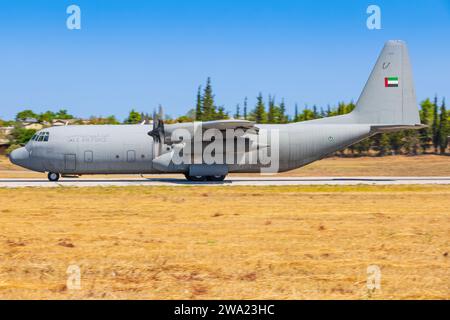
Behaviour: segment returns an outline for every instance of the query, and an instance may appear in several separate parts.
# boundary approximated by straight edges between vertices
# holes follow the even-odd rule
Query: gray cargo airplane
[[[147,125],[93,125],[52,127],[41,130],[23,147],[15,150],[10,154],[11,163],[39,172],[47,172],[49,181],[57,181],[60,176],[77,176],[85,174],[134,174],[183,173],[188,180],[201,181],[205,180],[222,181],[228,173],[241,172],[258,172],[268,166],[260,161],[246,163],[238,160],[265,149],[273,157],[276,149],[276,171],[282,172],[303,166],[349,146],[378,133],[421,128],[418,109],[414,89],[412,73],[407,48],[403,41],[387,41],[353,111],[348,114],[302,122],[277,125],[256,124],[245,120],[223,120],[198,123],[185,123],[164,125],[163,120],[155,119],[153,126]],[[219,152],[228,159],[233,161],[207,163],[189,155],[194,161],[176,162],[175,157],[179,151],[196,140],[183,135],[174,134],[181,129],[195,136],[199,130],[203,133],[211,129],[218,133],[233,130],[242,132],[235,136],[226,136],[225,140],[233,140],[232,146],[243,140],[245,148],[219,148],[212,153]],[[210,142],[214,142],[216,135],[200,135],[201,150],[205,150]],[[265,143],[255,142],[264,130],[271,138]]]

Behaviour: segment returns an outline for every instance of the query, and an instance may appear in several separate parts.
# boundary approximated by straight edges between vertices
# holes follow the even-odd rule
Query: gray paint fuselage
[[[58,172],[64,174],[136,174],[181,172],[176,170],[164,172],[157,170],[152,166],[153,155],[153,138],[147,134],[151,129],[151,125],[86,125],[82,126],[64,126],[47,128],[43,130],[49,132],[49,142],[31,141],[24,147],[30,158],[22,162],[16,160],[17,164],[35,171],[46,172]],[[344,148],[374,134],[369,124],[324,124],[311,121],[310,122],[286,124],[282,125],[256,125],[259,129],[278,130],[279,134],[279,171],[285,171],[300,167]],[[261,164],[248,164],[240,165],[232,164],[228,166],[228,172],[260,172]]]

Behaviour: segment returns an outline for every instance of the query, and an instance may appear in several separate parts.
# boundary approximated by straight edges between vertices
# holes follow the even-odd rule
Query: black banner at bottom
[[[240,319],[296,319],[316,317],[328,317],[333,318],[337,316],[354,317],[359,319],[367,317],[381,317],[392,316],[395,311],[404,316],[414,315],[428,317],[435,312],[439,312],[439,308],[448,309],[448,301],[325,301],[290,301],[268,300],[229,300],[225,301],[217,300],[178,300],[128,301],[121,300],[117,301],[1,301],[0,306],[4,312],[10,312],[15,316],[21,316],[23,312],[34,316],[43,315],[47,318],[54,316],[60,319],[64,315],[70,315],[70,317],[90,318],[97,317],[102,318],[106,315],[112,315],[116,318],[129,319],[137,317],[141,319]]]

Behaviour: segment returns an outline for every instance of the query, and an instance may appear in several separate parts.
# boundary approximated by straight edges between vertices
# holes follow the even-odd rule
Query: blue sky
[[[292,115],[295,102],[300,106],[316,104],[320,106],[335,105],[339,101],[357,100],[384,42],[389,39],[407,40],[413,65],[418,100],[435,95],[450,97],[450,0],[382,1],[346,0],[342,1],[258,0],[127,1],[121,0],[30,0],[0,1],[0,71],[0,118],[10,119],[19,111],[28,107],[36,111],[67,109],[74,114],[83,117],[114,114],[122,120],[131,108],[149,112],[162,103],[167,114],[174,116],[183,114],[194,105],[197,87],[211,76],[217,103],[233,113],[236,105],[248,95],[250,108],[254,105],[258,93],[284,98]],[[382,30],[368,30],[366,26],[366,7],[371,4],[380,5],[382,12]],[[80,5],[82,30],[67,30],[66,25],[66,7],[72,4]]]

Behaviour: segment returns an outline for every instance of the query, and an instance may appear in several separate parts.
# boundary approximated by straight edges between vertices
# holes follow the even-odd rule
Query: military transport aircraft
[[[153,125],[73,125],[47,128],[37,132],[25,146],[15,150],[10,155],[10,160],[15,164],[39,172],[47,172],[49,181],[57,181],[60,176],[77,176],[85,174],[130,174],[183,173],[188,180],[201,181],[205,180],[222,181],[229,172],[262,172],[269,167],[276,172],[286,171],[308,164],[378,133],[422,128],[415,96],[412,74],[407,48],[404,42],[395,40],[386,43],[364,88],[354,110],[348,114],[302,122],[276,125],[260,124],[238,119],[172,124],[166,124],[160,119],[154,119]],[[208,150],[209,159],[204,156]]]

